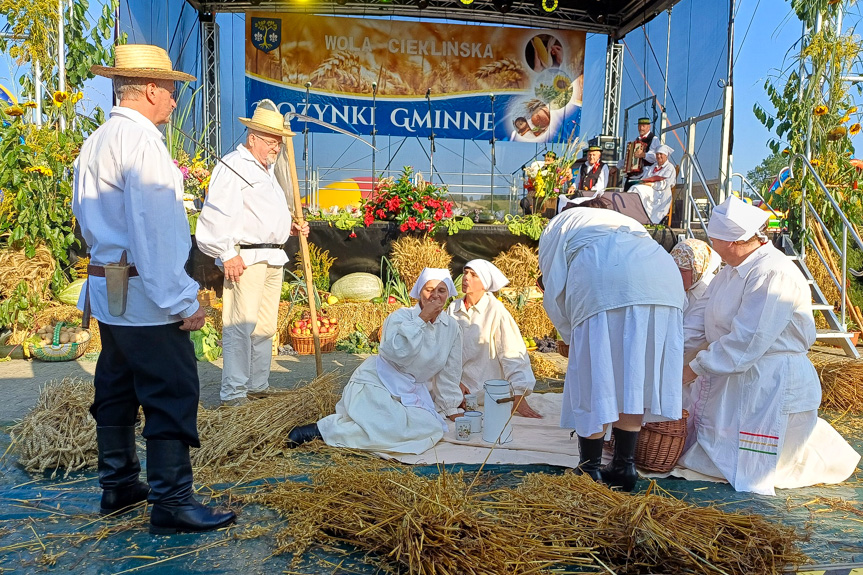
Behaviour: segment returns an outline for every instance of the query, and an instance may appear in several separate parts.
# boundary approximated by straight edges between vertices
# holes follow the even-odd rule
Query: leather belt
[[[283,249],[284,244],[267,243],[261,243],[257,244],[241,244],[238,246],[240,250],[247,249]]]
[[[96,277],[105,277],[105,269],[103,266],[91,265],[87,265],[87,271],[88,275]],[[129,272],[129,277],[136,277],[139,275],[137,270],[135,266],[131,266]]]

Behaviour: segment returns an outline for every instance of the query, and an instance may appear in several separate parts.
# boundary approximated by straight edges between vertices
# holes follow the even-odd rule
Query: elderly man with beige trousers
[[[215,259],[224,272],[222,345],[224,358],[221,394],[222,406],[237,406],[247,404],[250,396],[268,393],[272,350],[272,339],[277,329],[278,306],[283,278],[283,267],[289,259],[283,247],[289,236],[301,231],[308,236],[308,224],[301,229],[293,224],[285,192],[277,181],[273,168],[284,136],[294,135],[284,129],[283,115],[260,104],[251,118],[238,118],[249,130],[246,141],[226,156],[213,172],[207,197],[197,224],[196,237],[199,250]]]

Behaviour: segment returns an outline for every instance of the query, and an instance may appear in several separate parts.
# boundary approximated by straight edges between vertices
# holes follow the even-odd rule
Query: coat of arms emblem
[[[251,17],[251,40],[254,47],[266,53],[270,52],[280,46],[281,40],[281,19],[271,18]]]

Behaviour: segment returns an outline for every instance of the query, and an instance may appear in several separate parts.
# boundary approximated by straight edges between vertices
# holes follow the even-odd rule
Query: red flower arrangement
[[[447,191],[423,180],[419,177],[415,178],[411,167],[405,167],[399,179],[390,178],[379,180],[370,199],[363,205],[364,223],[367,227],[376,219],[385,220],[390,219],[398,222],[400,231],[417,231],[432,232],[441,225],[442,220],[453,216],[454,203],[446,199]]]

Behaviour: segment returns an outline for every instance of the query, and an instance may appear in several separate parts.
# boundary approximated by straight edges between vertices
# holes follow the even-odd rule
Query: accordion
[[[627,143],[623,169],[622,171],[629,176],[640,174],[643,170],[644,166],[644,160],[635,156],[635,153],[645,151],[645,145],[641,140],[637,140]]]

